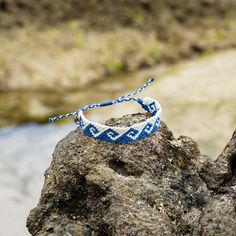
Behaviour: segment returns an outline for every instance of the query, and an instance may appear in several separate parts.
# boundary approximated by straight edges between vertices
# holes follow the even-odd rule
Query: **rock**
[[[126,144],[118,143],[109,143],[89,138],[83,134],[79,128],[71,132],[57,144],[50,167],[45,171],[45,181],[38,205],[31,211],[27,221],[27,226],[31,235],[71,235],[75,236],[86,235],[96,236],[117,235],[228,235],[234,235],[236,229],[235,196],[236,185],[235,180],[236,144],[236,137],[235,133],[223,152],[214,163],[209,157],[202,156],[196,143],[190,137],[180,136],[177,140],[162,121],[160,130],[154,135],[138,142]],[[109,120],[106,124],[113,125],[126,126],[147,119],[145,114],[126,115],[122,118]]]

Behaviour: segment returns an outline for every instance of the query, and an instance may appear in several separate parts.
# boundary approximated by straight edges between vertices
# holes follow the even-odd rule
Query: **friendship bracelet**
[[[162,110],[161,105],[155,100],[146,96],[144,99],[132,97],[139,93],[143,90],[154,81],[154,78],[150,78],[145,84],[135,91],[129,94],[124,95],[114,100],[101,103],[97,103],[86,106],[77,110],[77,111],[54,117],[49,118],[49,122],[53,122],[60,119],[75,115],[74,122],[79,125],[85,135],[97,139],[110,142],[119,142],[123,143],[134,142],[147,137],[153,134],[159,129],[160,125],[160,117]],[[139,103],[146,112],[150,113],[151,117],[144,122],[138,123],[128,127],[113,127],[105,125],[90,121],[84,117],[83,111],[93,108],[98,107],[102,107],[112,105],[118,103],[125,102],[129,101],[135,101]]]

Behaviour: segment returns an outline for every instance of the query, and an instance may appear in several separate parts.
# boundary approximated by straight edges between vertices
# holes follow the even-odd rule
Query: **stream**
[[[83,90],[76,90],[65,92],[21,92],[1,93],[0,97],[1,105],[0,111],[1,117],[1,126],[9,125],[0,129],[0,235],[10,236],[21,235],[29,235],[25,226],[25,222],[30,210],[35,206],[39,198],[44,178],[43,173],[49,165],[51,160],[51,155],[57,142],[76,127],[70,118],[63,124],[58,123],[46,124],[46,118],[53,114],[59,114],[76,110],[77,108],[91,103],[109,100],[136,89],[145,82],[148,77],[158,75],[162,77],[141,93],[140,97],[148,96],[156,98],[163,105],[163,119],[176,136],[183,134],[191,137],[198,142],[201,152],[216,158],[220,153],[230,138],[236,126],[236,111],[235,107],[236,97],[235,89],[236,85],[236,51],[232,50],[219,53],[211,56],[182,63],[167,69],[155,68],[148,70],[144,70],[126,76],[114,78],[108,78],[101,83],[97,83],[92,87],[88,87]],[[120,116],[124,114],[142,111],[138,105],[133,103],[117,104],[111,107],[97,108],[87,114],[89,118],[103,123],[107,118]],[[15,124],[28,121],[31,123],[16,125]],[[36,121],[45,123],[40,125]],[[11,216],[11,218],[4,217]]]

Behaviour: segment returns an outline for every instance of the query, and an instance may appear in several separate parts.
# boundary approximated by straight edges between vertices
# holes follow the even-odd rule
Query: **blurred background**
[[[25,226],[26,217],[38,201],[44,177],[43,173],[50,163],[52,153],[57,142],[76,127],[71,118],[54,124],[47,124],[48,117],[73,111],[82,106],[92,103],[113,99],[125,93],[130,92],[142,85],[151,76],[158,79],[140,95],[140,97],[149,96],[157,99],[163,106],[163,120],[174,133],[176,137],[181,134],[190,136],[199,143],[201,152],[216,158],[220,153],[231,136],[236,126],[236,91],[236,0],[104,0],[100,1],[90,0],[85,1],[75,0],[62,1],[38,0],[0,0],[0,235],[9,236],[20,236],[29,235]],[[111,117],[119,117],[124,114],[143,111],[135,103],[128,103],[92,110],[87,113],[89,118],[101,122]]]

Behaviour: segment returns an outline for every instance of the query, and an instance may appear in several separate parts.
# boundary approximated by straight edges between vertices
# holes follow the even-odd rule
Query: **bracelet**
[[[85,135],[97,139],[110,142],[119,142],[123,143],[134,142],[147,137],[153,134],[159,129],[160,125],[160,117],[162,110],[161,105],[155,100],[146,96],[144,99],[132,97],[134,95],[141,92],[143,90],[155,80],[151,77],[148,82],[132,93],[121,96],[118,99],[101,103],[97,103],[86,106],[77,110],[77,111],[54,117],[49,118],[49,122],[51,122],[67,117],[75,115],[74,122],[79,125]],[[83,111],[93,108],[107,106],[123,102],[127,102],[129,101],[135,101],[139,103],[146,112],[150,113],[151,117],[144,122],[138,123],[128,127],[113,127],[105,125],[90,121],[84,117]]]

